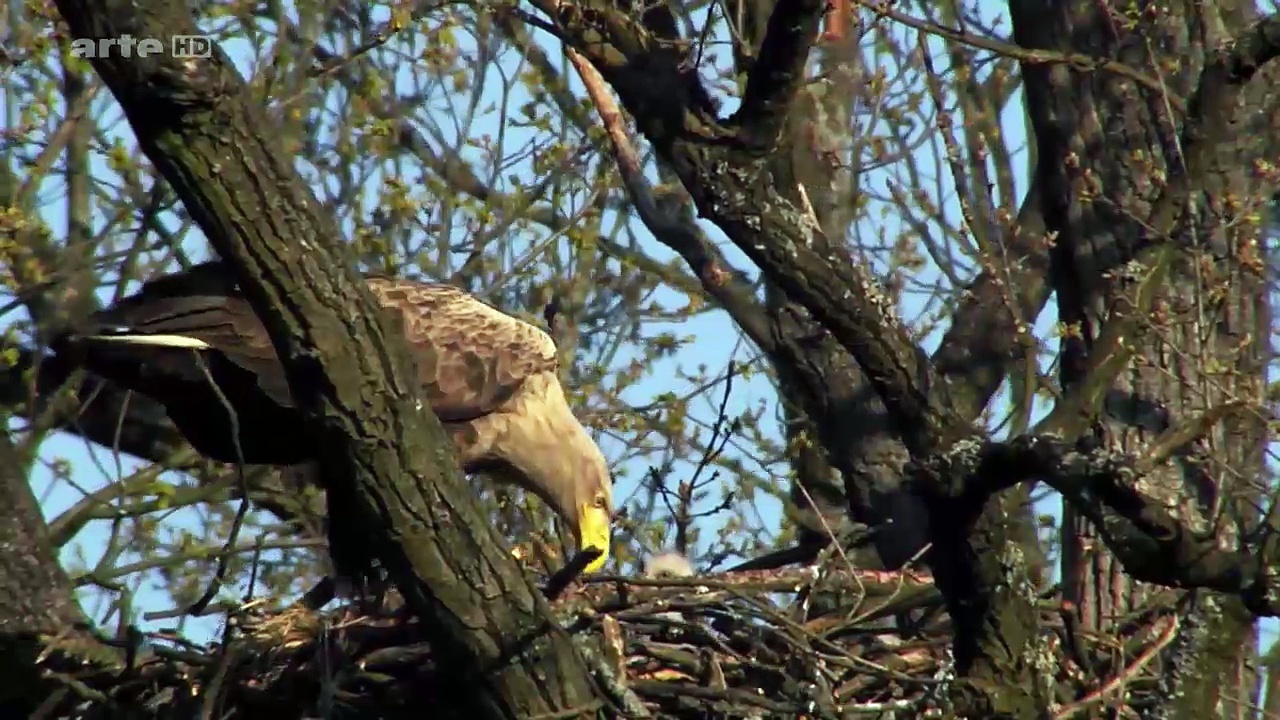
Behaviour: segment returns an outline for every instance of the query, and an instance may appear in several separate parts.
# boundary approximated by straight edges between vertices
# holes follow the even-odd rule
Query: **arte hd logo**
[[[85,59],[114,57],[127,58],[145,58],[167,52],[176,58],[209,58],[212,54],[214,41],[212,37],[203,35],[173,35],[166,44],[162,39],[124,35],[112,38],[78,38],[71,41],[70,52],[73,57]]]
[[[180,58],[207,58],[212,55],[213,43],[213,37],[201,35],[174,35],[171,39],[171,51],[174,56]]]

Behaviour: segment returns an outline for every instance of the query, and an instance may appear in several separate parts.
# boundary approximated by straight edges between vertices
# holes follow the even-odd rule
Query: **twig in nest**
[[[602,553],[597,547],[583,550],[579,550],[571,560],[562,568],[550,577],[543,591],[546,598],[550,601],[556,600],[585,569],[590,563],[600,557]]]
[[[730,568],[726,572],[732,573],[748,571],[771,570],[795,564],[808,564],[813,562],[834,542],[832,533],[827,535],[819,535],[820,542],[801,543],[791,547],[773,551],[755,558],[750,559]],[[844,549],[859,549],[867,546],[874,540],[879,528],[870,528],[859,523],[842,535],[839,539]]]

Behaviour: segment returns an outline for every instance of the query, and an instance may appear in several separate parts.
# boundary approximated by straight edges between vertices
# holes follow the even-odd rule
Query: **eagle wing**
[[[558,369],[555,342],[539,328],[510,316],[450,285],[366,276],[370,290],[391,315],[401,321],[429,403],[442,422],[461,423],[486,415],[510,400],[528,377]],[[215,261],[145,283],[141,292],[96,315],[93,322],[102,332],[116,326],[134,334],[181,336],[199,340],[219,350],[230,361],[253,374],[261,390],[282,406],[291,407],[294,403],[283,369],[267,332],[222,263]],[[187,354],[173,356],[189,362]],[[152,359],[162,361],[173,353]]]
[[[452,423],[469,421],[492,412],[512,398],[528,377],[558,370],[558,358],[554,341],[541,329],[504,313],[452,286],[411,281],[368,278],[369,287],[380,302],[404,323],[403,331],[418,365],[419,376],[432,409],[442,422]]]
[[[149,336],[178,336],[201,341],[223,353],[230,361],[252,373],[263,392],[283,406],[292,406],[292,396],[272,343],[260,321],[240,294],[234,280],[217,262],[198,264],[181,272],[149,280],[138,293],[94,314],[82,332],[87,335],[108,335],[116,333]],[[158,366],[172,365],[190,371],[192,355],[160,347],[139,359]],[[129,348],[136,356],[144,346],[135,345]]]

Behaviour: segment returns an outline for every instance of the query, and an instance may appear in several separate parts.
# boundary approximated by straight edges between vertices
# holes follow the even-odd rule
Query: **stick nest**
[[[950,673],[948,622],[930,577],[914,572],[839,571],[819,573],[814,567],[657,580],[599,576],[574,586],[551,604],[556,618],[573,636],[607,695],[635,716],[641,708],[656,718],[765,718],[930,717],[945,701]],[[64,675],[76,689],[49,717],[105,717],[125,707],[140,717],[292,718],[463,717],[459,689],[437,681],[436,665],[450,660],[433,652],[421,623],[398,606],[394,590],[381,609],[358,615],[349,607],[322,613],[295,607],[273,612],[250,608],[230,617],[224,642],[208,648],[174,648],[154,638],[130,670]],[[1045,651],[1054,656],[1051,683],[1059,684],[1080,669],[1061,658],[1062,626],[1053,603],[1045,603]],[[895,618],[921,624],[906,636],[894,628]]]

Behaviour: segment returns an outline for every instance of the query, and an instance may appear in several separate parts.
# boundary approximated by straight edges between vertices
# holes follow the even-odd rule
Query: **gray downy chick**
[[[649,557],[645,563],[643,572],[645,577],[651,579],[675,578],[692,577],[695,573],[692,564],[684,555],[674,552],[666,552]]]
[[[645,562],[643,572],[645,578],[652,579],[664,579],[692,577],[695,573],[692,564],[687,557],[679,553],[673,552],[667,552],[650,556]],[[686,618],[680,613],[658,613],[658,619],[674,622],[687,622]]]

